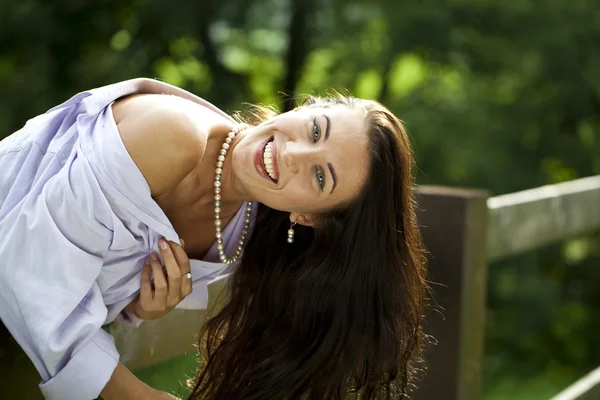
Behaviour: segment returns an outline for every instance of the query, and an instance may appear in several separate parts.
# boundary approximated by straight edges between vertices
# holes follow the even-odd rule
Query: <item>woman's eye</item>
[[[314,143],[318,142],[318,141],[320,137],[320,130],[315,118],[313,121],[313,133],[312,131],[313,137],[313,141]]]
[[[317,171],[316,175],[319,186],[322,189],[320,190],[324,190],[325,182],[325,177],[323,172],[321,169],[317,169]]]

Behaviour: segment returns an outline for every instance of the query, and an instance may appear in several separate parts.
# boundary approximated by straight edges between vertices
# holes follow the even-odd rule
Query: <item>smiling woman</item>
[[[0,195],[0,318],[40,372],[42,393],[49,399],[103,397],[107,399],[168,398],[166,394],[147,387],[120,363],[112,339],[100,326],[116,319],[135,324],[160,316],[174,307],[205,308],[207,283],[230,272],[228,303],[202,328],[199,348],[207,356],[194,382],[191,399],[342,399],[350,391],[361,391],[365,400],[404,394],[413,378],[420,352],[421,322],[426,291],[424,258],[413,206],[412,154],[403,124],[379,103],[347,97],[314,98],[292,111],[251,124],[239,123],[209,103],[185,91],[157,81],[137,79],[81,93],[32,121],[0,144]],[[42,259],[31,256],[39,252],[50,256]]]
[[[232,187],[243,198],[251,198],[276,210],[292,212],[292,220],[297,220],[302,224],[312,224],[312,215],[350,202],[359,193],[365,182],[369,167],[369,140],[364,119],[366,110],[342,104],[332,104],[325,107],[310,106],[298,107],[294,111],[279,115],[257,126],[248,128],[242,134],[232,153],[231,169]]]

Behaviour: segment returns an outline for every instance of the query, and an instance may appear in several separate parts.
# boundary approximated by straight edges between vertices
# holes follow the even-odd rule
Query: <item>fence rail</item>
[[[489,215],[488,240],[488,260],[493,261],[537,249],[551,243],[563,240],[576,235],[594,231],[600,229],[600,175],[559,184],[545,186],[537,188],[490,198],[488,202]]]
[[[551,399],[552,400],[596,400],[600,399],[600,366],[588,374]]]

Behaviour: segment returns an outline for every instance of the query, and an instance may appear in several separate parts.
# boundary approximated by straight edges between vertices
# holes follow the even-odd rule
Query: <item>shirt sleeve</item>
[[[134,328],[138,328],[144,321],[144,320],[127,311],[124,308],[119,314],[116,319],[116,320],[129,326]],[[128,304],[136,298],[137,298],[139,292],[137,292],[129,298],[126,304]]]
[[[75,350],[60,370],[54,376],[40,384],[40,389],[46,399],[94,399],[98,397],[110,378],[118,363],[119,356],[114,343],[114,338],[108,333],[94,324],[91,324],[87,327],[82,327],[80,322],[86,318],[80,318],[75,317],[65,328],[74,330],[75,337],[88,336],[86,331],[90,330],[91,336],[80,348]]]
[[[73,156],[53,177],[30,188],[27,196],[0,221],[0,316],[5,325],[32,361],[42,378],[41,389],[47,399],[93,399],[97,397],[110,378],[118,362],[118,354],[111,336],[101,329],[108,313],[96,280],[102,267],[104,257],[112,239],[111,222],[112,214],[83,159]]]

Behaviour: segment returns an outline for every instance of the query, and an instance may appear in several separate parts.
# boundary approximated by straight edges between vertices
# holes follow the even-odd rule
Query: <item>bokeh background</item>
[[[600,173],[600,2],[594,0],[309,0],[0,0],[0,138],[9,135],[31,118],[80,91],[138,76],[157,78],[189,90],[231,113],[246,103],[272,104],[283,110],[290,108],[289,95],[296,93],[320,94],[328,89],[347,90],[356,96],[380,100],[406,122],[415,148],[419,168],[418,183],[490,189],[492,194],[507,193]],[[600,234],[572,239],[529,254],[490,265],[484,369],[485,400],[547,399],[600,363]],[[136,372],[151,385],[173,391],[195,368],[194,354]]]

